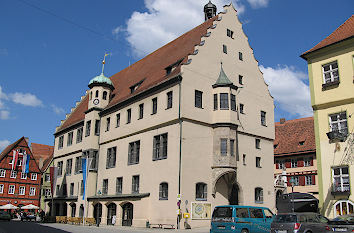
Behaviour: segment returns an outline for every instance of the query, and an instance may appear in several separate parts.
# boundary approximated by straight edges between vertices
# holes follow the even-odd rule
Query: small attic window
[[[182,59],[181,59],[165,68],[166,72],[166,75],[169,75],[173,70],[174,72],[174,69],[184,60]]]
[[[133,93],[138,89],[145,79],[142,80],[135,84],[130,87],[131,94],[132,93]]]
[[[304,145],[305,141],[300,141],[299,144],[300,146]]]

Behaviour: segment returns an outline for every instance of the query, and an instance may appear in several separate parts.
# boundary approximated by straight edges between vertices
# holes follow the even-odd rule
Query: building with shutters
[[[10,204],[9,203],[19,207],[27,205],[32,204],[39,207],[40,205],[41,170],[38,165],[34,155],[31,149],[28,144],[28,138],[22,137],[20,139],[5,148],[0,155],[0,205]],[[30,155],[29,166],[29,173],[22,173],[23,161],[23,157],[25,151],[27,155]],[[17,165],[12,170],[13,156],[13,151],[18,151],[19,155]]]
[[[315,132],[316,140],[316,156],[318,160],[319,188],[319,204],[322,214],[330,218],[345,214],[354,213],[354,195],[352,192],[351,184],[354,176],[354,108],[354,71],[353,67],[354,57],[354,15],[353,15],[327,37],[312,48],[301,55],[308,63],[308,68],[311,97],[311,102],[314,113]]]
[[[244,31],[232,4],[224,6],[223,12],[216,14],[216,7],[210,1],[204,8],[206,21],[108,79],[103,73],[90,81],[88,91],[56,129],[55,134],[54,164],[59,170],[52,212],[57,216],[94,217],[103,224],[144,227],[148,224],[168,224],[182,228],[209,227],[213,206],[225,204],[236,204],[268,207],[274,210],[275,204],[273,178],[274,103]],[[84,190],[83,186],[82,157],[92,161],[89,168],[86,191],[87,205],[83,199]],[[190,218],[182,218],[184,213],[190,213]],[[51,198],[46,201],[51,208]]]
[[[280,121],[275,123],[274,157],[275,170],[274,174],[276,194],[278,196],[284,193],[291,193],[292,189],[290,181],[292,177],[294,181],[293,188],[294,192],[308,193],[313,195],[318,199],[318,177],[317,172],[316,149],[313,117],[307,117],[309,118],[304,118],[292,120],[285,120],[285,118],[281,118]]]

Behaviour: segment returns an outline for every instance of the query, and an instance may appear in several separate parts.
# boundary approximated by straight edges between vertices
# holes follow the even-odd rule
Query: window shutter
[[[279,161],[277,159],[276,164],[276,169],[279,169]]]
[[[297,162],[298,166],[299,167],[303,167],[304,165],[304,158],[299,158]]]
[[[300,176],[299,178],[299,182],[300,186],[304,186],[305,184],[305,176]]]
[[[291,166],[291,162],[288,160],[286,160],[285,165],[286,168],[290,168]]]
[[[312,176],[312,184],[315,185],[316,184],[316,180],[315,177],[317,176],[313,175]]]
[[[313,166],[313,158],[311,156],[310,161],[310,165]]]
[[[291,178],[291,176],[287,176],[287,186],[290,187],[291,186],[290,182]]]
[[[153,140],[153,159],[156,159],[156,137],[154,137]]]

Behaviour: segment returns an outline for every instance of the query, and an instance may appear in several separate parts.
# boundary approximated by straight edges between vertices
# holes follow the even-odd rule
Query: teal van
[[[259,233],[270,232],[270,226],[273,220],[274,215],[271,210],[265,207],[244,206],[234,205],[226,205],[222,206],[215,206],[212,216],[210,233]]]

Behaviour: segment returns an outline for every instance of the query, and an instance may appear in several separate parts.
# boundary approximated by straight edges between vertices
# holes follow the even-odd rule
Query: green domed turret
[[[114,86],[111,80],[108,78],[102,73],[98,76],[97,76],[90,80],[88,87],[91,88],[94,86],[108,86],[112,91],[114,88]]]

